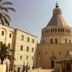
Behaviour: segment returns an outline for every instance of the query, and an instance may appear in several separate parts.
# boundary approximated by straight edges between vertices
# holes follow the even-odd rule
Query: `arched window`
[[[42,53],[39,52],[38,54],[40,55]]]
[[[9,37],[10,38],[11,38],[12,34],[10,32]]]
[[[8,42],[8,48],[12,47],[11,46],[10,42],[9,44]]]
[[[65,43],[67,43],[67,39],[65,39]]]
[[[71,43],[71,40],[69,40],[69,43]]]
[[[27,52],[29,52],[29,47],[27,47]]]
[[[27,41],[28,43],[30,40],[28,36]]]
[[[58,41],[57,40],[56,38],[55,41],[56,45]]]
[[[59,55],[61,55],[61,51],[59,51]]]
[[[20,57],[20,61],[22,58],[22,54]]]
[[[32,39],[32,43],[34,43],[34,39]]]
[[[54,68],[54,60],[51,60],[51,68]]]
[[[21,51],[23,51],[23,45],[21,45],[20,48]]]
[[[50,39],[50,43],[52,44],[53,43],[53,39]]]
[[[4,31],[3,30],[1,35],[3,36],[4,35]]]
[[[32,52],[34,52],[34,48],[32,48]]]
[[[24,40],[24,35],[21,35],[21,40]]]
[[[45,53],[47,56],[47,51]]]
[[[26,60],[28,60],[28,56],[26,56]]]

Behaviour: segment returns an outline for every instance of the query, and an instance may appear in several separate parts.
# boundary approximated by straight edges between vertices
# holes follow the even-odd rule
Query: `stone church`
[[[62,64],[61,68],[62,66],[62,70],[63,69],[67,71],[67,70],[69,71],[71,70],[71,66],[72,60],[71,62],[72,57],[71,59],[72,55],[72,27],[70,27],[64,19],[62,15],[62,12],[57,2],[56,5],[54,9],[53,10],[53,15],[51,19],[46,26],[42,29],[41,40],[37,47],[37,51],[36,66],[39,67],[40,67],[44,69],[55,69],[60,71],[59,63],[60,65]]]

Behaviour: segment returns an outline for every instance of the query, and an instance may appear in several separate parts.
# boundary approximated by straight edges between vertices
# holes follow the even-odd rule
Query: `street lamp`
[[[38,57],[38,72],[39,72],[39,67],[40,57]]]

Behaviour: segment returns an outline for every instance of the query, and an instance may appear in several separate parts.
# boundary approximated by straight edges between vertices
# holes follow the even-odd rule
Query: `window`
[[[0,42],[0,48],[1,46],[3,43],[4,42]]]
[[[4,43],[2,42],[0,42],[0,45]]]
[[[63,31],[64,33],[64,28]]]
[[[32,43],[34,43],[34,39],[32,39]]]
[[[29,47],[27,47],[27,52],[29,52]]]
[[[67,71],[70,72],[71,72],[71,64],[68,62],[66,66],[67,66]]]
[[[10,43],[8,43],[8,48],[10,48]]]
[[[65,43],[67,43],[67,39],[65,39]]]
[[[54,68],[54,62],[55,61],[51,60],[51,68]]]
[[[32,48],[32,52],[34,52],[34,48]]]
[[[23,51],[23,45],[21,45],[20,48],[21,51]]]
[[[4,31],[2,31],[2,37],[4,35]]]
[[[61,55],[61,51],[59,51],[59,55]]]
[[[64,32],[64,29],[58,29],[58,32]]]
[[[11,32],[9,35],[9,38],[11,38]]]
[[[40,51],[38,54],[40,55]]]
[[[28,36],[27,41],[28,43],[30,40]]]
[[[28,59],[28,56],[26,56],[26,59]]]
[[[47,51],[45,53],[47,56]]]
[[[33,61],[33,57],[32,55],[32,59]]]
[[[53,42],[53,40],[51,38],[50,41],[51,45]]]
[[[69,43],[71,43],[71,40],[69,40]]]
[[[20,56],[20,61],[22,58],[22,56]]]
[[[57,29],[51,29],[51,32],[57,32]]]
[[[57,44],[57,39],[55,39],[55,43]]]
[[[21,40],[24,40],[24,35],[21,35]]]
[[[17,72],[20,72],[20,67],[18,67]]]

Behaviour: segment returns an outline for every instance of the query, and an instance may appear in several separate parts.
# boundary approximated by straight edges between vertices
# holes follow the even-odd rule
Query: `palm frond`
[[[5,23],[9,26],[10,23],[9,23],[8,19],[4,16],[3,16]]]
[[[0,18],[2,25],[4,25],[4,21],[3,18]]]
[[[1,11],[2,10],[6,10],[4,11],[8,12],[8,9],[6,7],[0,6]]]
[[[16,12],[16,10],[15,9],[11,7],[7,8],[2,6],[0,6],[0,9],[5,11],[8,12],[10,10]]]
[[[1,3],[1,5],[13,5],[13,3],[9,2],[5,2]]]
[[[7,10],[10,10],[16,12],[16,10],[15,9],[10,7],[11,8],[7,8]]]
[[[1,13],[5,16],[11,21],[11,19],[9,15],[5,13]]]
[[[0,19],[2,24],[4,25],[4,21],[1,13],[0,14]]]
[[[9,52],[8,46],[5,45],[7,44],[1,44],[0,47],[1,45],[0,50],[0,55],[1,63],[3,63],[3,61],[6,57],[7,58],[11,61],[11,60],[15,60],[14,56],[11,54]]]
[[[5,1],[4,3],[3,0],[0,0],[0,12],[2,12],[2,17],[0,16],[0,19],[3,25],[4,23],[9,25],[9,23],[11,21],[11,19],[8,14],[6,14],[9,11],[11,10],[11,11],[17,12],[15,11],[15,9],[11,7],[9,7],[8,5],[13,5],[13,3]],[[1,18],[2,18],[2,19]]]

